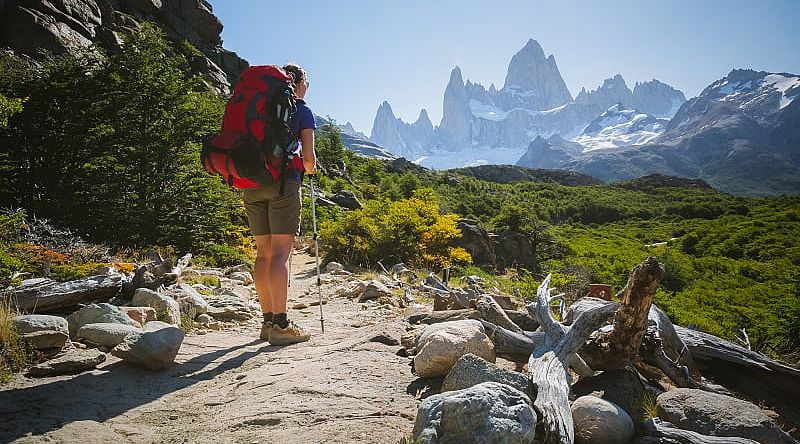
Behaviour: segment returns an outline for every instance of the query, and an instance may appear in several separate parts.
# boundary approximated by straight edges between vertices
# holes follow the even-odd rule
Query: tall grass
[[[6,297],[0,300],[0,383],[4,383],[9,381],[13,374],[21,371],[30,366],[34,355],[34,351],[30,345],[19,334],[13,324],[12,319],[18,314]]]

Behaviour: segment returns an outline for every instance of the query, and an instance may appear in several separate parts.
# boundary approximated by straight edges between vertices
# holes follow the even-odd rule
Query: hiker
[[[258,188],[244,190],[245,207],[250,229],[256,243],[257,253],[254,270],[254,280],[263,314],[263,321],[260,338],[274,345],[286,345],[306,341],[310,338],[309,332],[287,319],[287,299],[289,272],[289,261],[295,235],[299,234],[300,221],[302,172],[295,169],[286,170],[284,194],[280,195],[280,183]],[[288,64],[282,68],[288,74],[292,76],[297,108],[291,119],[290,124],[293,138],[300,141],[302,164],[306,174],[314,174],[316,170],[316,155],[314,149],[314,132],[316,128],[312,111],[303,100],[309,84],[305,70],[296,64]]]

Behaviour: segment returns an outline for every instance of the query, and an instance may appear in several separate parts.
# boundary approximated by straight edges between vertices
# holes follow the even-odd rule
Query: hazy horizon
[[[384,100],[390,103],[396,116],[413,123],[425,107],[434,125],[439,125],[442,113],[442,97],[453,67],[459,65],[465,80],[502,88],[510,59],[531,38],[539,42],[548,56],[552,54],[573,97],[583,88],[596,89],[606,79],[620,73],[631,89],[635,83],[657,79],[682,91],[688,99],[697,95],[709,84],[736,68],[800,74],[800,58],[796,55],[800,32],[795,24],[800,15],[800,2],[789,0],[769,0],[757,4],[743,0],[694,2],[682,0],[657,5],[651,2],[622,0],[609,4],[585,0],[568,3],[507,0],[487,4],[477,1],[428,3],[418,0],[394,4],[356,0],[341,4],[317,0],[307,1],[302,9],[292,3],[267,4],[253,0],[230,2],[210,0],[215,13],[223,23],[223,45],[254,64],[281,64],[294,60],[308,69],[311,85],[306,99],[317,114],[329,115],[342,124],[350,121],[356,129],[369,135],[377,108]],[[273,39],[259,33],[267,29]]]

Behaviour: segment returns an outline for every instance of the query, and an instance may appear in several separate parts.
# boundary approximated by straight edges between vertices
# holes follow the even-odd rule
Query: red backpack
[[[292,168],[303,172],[302,162],[297,153],[298,141],[293,138],[289,123],[296,109],[292,77],[279,67],[267,65],[248,67],[241,75],[226,106],[221,132],[206,142],[201,153],[201,161],[208,173],[220,175],[225,183],[237,189],[257,188],[281,181],[280,193],[283,194],[285,171]]]

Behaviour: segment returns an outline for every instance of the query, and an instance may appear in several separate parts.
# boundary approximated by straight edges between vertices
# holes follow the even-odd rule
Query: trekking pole
[[[316,264],[317,282],[319,298],[320,318],[322,333],[324,333],[324,327],[323,304],[321,288],[320,267],[319,252],[319,248],[317,226],[315,204],[315,199],[316,197],[313,178],[309,176],[311,192],[312,225],[313,231],[313,238],[315,245],[315,254]]]

